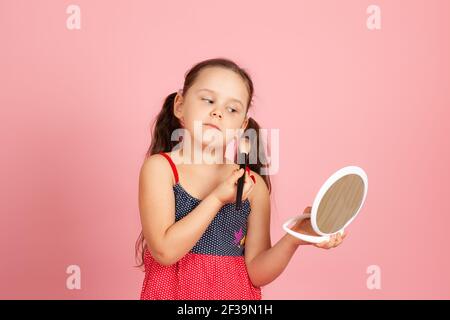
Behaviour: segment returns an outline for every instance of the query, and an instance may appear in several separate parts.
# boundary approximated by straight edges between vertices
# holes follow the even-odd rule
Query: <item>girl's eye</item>
[[[213,103],[213,101],[209,99],[205,98],[203,98],[201,99],[212,103]]]
[[[214,103],[214,101],[210,99],[206,98],[202,98],[201,100],[206,101],[209,103]],[[231,107],[228,107],[228,109],[229,109],[231,113],[237,112],[237,110]]]

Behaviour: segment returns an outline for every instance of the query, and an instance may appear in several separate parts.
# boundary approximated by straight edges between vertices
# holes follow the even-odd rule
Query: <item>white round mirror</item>
[[[364,203],[367,194],[368,186],[368,181],[366,173],[360,167],[354,166],[348,166],[339,170],[329,177],[326,182],[322,185],[313,202],[310,214],[304,214],[290,219],[283,224],[283,229],[290,234],[304,241],[314,243],[318,243],[329,240],[331,235],[338,233],[343,234],[344,230],[356,217],[360,211]],[[308,232],[300,233],[294,231],[288,227],[293,223],[305,218],[310,218],[313,232]]]

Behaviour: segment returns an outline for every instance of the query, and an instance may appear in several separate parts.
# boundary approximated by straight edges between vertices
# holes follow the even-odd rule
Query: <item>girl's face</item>
[[[232,71],[221,67],[207,67],[200,72],[194,83],[183,97],[179,92],[175,98],[174,107],[174,114],[180,121],[183,127],[188,130],[192,138],[202,145],[214,146],[220,143],[223,146],[227,145],[229,141],[235,137],[235,130],[246,128],[248,121],[246,114],[247,105],[249,97],[247,88],[245,82],[239,75]],[[203,134],[197,136],[200,127]],[[196,124],[198,131],[193,131]]]

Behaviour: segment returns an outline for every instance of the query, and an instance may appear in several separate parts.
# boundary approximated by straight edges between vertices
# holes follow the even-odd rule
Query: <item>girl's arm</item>
[[[249,216],[247,233],[245,243],[245,259],[250,279],[255,287],[260,287],[265,285],[276,279],[286,267],[299,245],[290,234],[286,234],[273,246],[271,246],[270,233],[270,207],[269,192],[265,183],[261,176],[253,172],[252,173],[256,178],[256,183],[253,191],[249,197],[251,204],[251,212]]]
[[[201,201],[201,203],[185,217],[175,223],[175,201],[173,192],[172,171],[166,160],[162,156],[156,155],[151,155],[143,164],[140,172],[139,181],[139,207],[143,232],[148,248],[154,259],[159,263],[166,266],[170,265],[176,262],[192,249],[198,241],[222,206],[221,202],[211,194]]]
[[[175,202],[172,185],[172,171],[166,159],[159,155],[151,155],[144,163],[141,169],[139,180],[139,205],[143,234],[151,254],[160,264],[168,266],[178,261],[192,249],[199,240],[223,205],[230,199],[234,199],[236,192],[235,182],[245,173],[243,169],[234,172],[196,206],[196,208],[183,218],[175,223]],[[247,183],[243,188],[246,195],[251,185]]]

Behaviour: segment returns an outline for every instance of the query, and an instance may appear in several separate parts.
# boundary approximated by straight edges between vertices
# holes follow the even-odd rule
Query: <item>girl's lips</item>
[[[209,127],[214,128],[220,131],[221,131],[220,128],[212,124],[206,123],[204,125]]]

